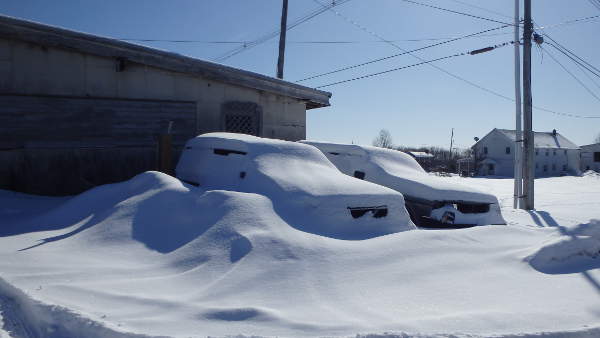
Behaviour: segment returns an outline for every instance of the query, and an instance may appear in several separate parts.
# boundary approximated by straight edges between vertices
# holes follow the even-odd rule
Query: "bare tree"
[[[378,136],[372,142],[373,146],[384,148],[392,149],[393,147],[393,143],[391,135],[389,131],[385,129],[381,129]]]
[[[600,132],[596,137],[594,141],[594,143],[600,143]]]

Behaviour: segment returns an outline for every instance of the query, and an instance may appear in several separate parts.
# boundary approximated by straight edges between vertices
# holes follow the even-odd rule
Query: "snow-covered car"
[[[500,224],[506,223],[502,216],[497,198],[491,194],[480,191],[428,174],[417,162],[413,157],[400,151],[380,148],[376,147],[308,141],[300,142],[312,145],[320,149],[339,170],[348,175],[382,185],[393,189],[402,193],[405,199],[406,207],[413,221],[417,226],[432,227],[463,227],[479,225]]]
[[[403,196],[397,191],[368,182],[360,181],[343,174],[315,147],[301,143],[261,138],[248,135],[228,133],[209,133],[195,137],[187,142],[176,168],[176,175],[180,180],[207,190],[225,190],[261,194],[271,199],[275,211],[289,224],[302,231],[340,239],[365,239],[415,228],[405,207]]]

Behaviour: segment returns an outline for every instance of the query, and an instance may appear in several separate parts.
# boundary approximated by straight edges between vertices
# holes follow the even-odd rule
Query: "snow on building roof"
[[[256,73],[235,68],[175,53],[109,38],[75,31],[16,18],[0,15],[0,37],[22,41],[44,46],[65,49],[104,57],[121,58],[134,62],[172,71],[200,76],[205,78],[239,86],[262,90],[276,94],[295,98],[306,102],[308,109],[329,106],[329,100],[331,93],[304,86]]]
[[[424,152],[411,151],[407,153],[411,154],[410,155],[416,158],[433,158],[434,156],[434,155]]]
[[[559,133],[554,134],[553,132],[534,132],[534,147],[539,148],[550,148],[573,149],[579,149],[579,147],[575,144]],[[509,138],[510,140],[515,141],[516,139],[516,134],[515,130],[497,129],[500,132]]]
[[[594,149],[600,149],[600,143],[593,143],[595,144],[582,145],[580,148],[583,150],[589,150],[587,151]]]

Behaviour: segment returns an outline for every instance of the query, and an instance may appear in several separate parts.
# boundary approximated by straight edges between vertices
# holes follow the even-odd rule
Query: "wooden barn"
[[[236,132],[287,140],[300,140],[306,137],[306,110],[328,106],[331,94],[259,74],[147,47],[4,16],[0,16],[0,189],[47,195],[65,195],[78,193],[97,185],[125,180],[143,171],[157,169],[157,142],[159,135],[169,133],[172,141],[172,160],[176,161],[185,141],[198,134],[216,131]]]

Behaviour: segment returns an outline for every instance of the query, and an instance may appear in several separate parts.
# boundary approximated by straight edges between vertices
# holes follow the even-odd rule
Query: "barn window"
[[[564,153],[566,156],[567,154],[567,150],[565,148]]]
[[[510,154],[510,147],[506,147],[505,152],[507,153],[505,154]]]
[[[484,147],[484,154],[488,154],[488,148],[486,147]]]
[[[545,156],[549,156],[549,149],[546,149]]]
[[[546,172],[548,171],[548,166],[546,163],[543,167],[543,171]]]
[[[600,162],[600,152],[594,152],[594,162]]]
[[[535,155],[539,155],[539,149],[535,149]]]
[[[553,156],[556,156],[556,149],[553,149]]]
[[[260,134],[261,112],[262,114],[261,107],[255,103],[251,102],[232,101],[222,104],[222,129],[227,132],[246,134],[258,136]]]
[[[565,163],[563,166],[563,169],[561,170],[566,171],[567,170],[567,166]]]

